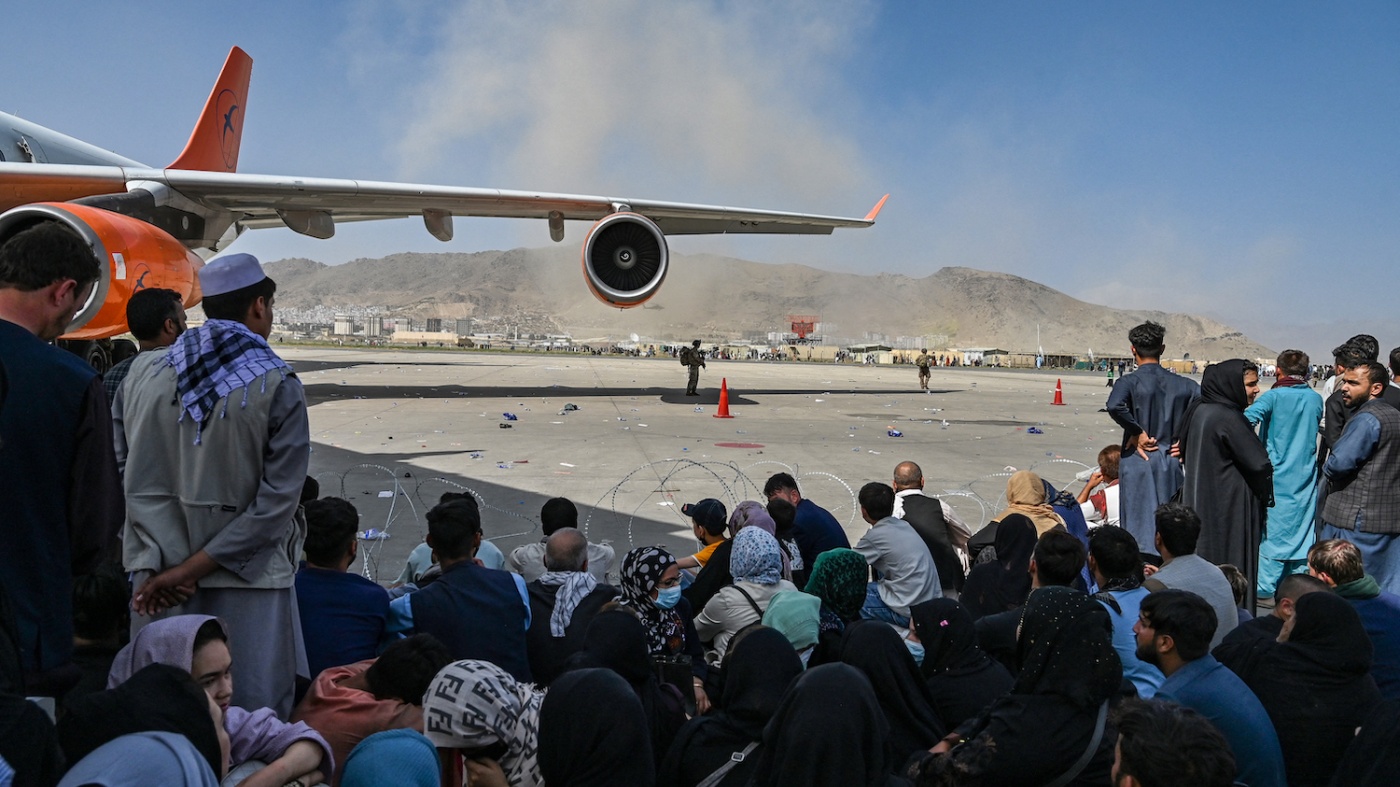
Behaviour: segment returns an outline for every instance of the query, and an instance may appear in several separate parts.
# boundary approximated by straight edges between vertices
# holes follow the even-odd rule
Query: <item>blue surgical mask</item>
[[[658,595],[654,602],[657,607],[664,609],[671,609],[675,607],[679,601],[682,594],[681,589],[678,585],[674,587],[658,589]]]
[[[904,642],[917,665],[922,665],[925,657],[925,648],[921,643],[905,639]]]

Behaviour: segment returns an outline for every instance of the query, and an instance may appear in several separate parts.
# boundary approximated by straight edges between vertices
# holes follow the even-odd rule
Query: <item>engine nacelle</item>
[[[582,263],[586,280],[595,297],[604,302],[620,308],[629,308],[640,305],[655,295],[663,282],[668,270],[668,250],[664,234],[654,222],[639,214],[628,212],[619,212],[607,216],[595,223],[590,229],[582,251]]]
[[[87,301],[78,312],[62,338],[70,340],[88,340],[112,337],[127,332],[126,305],[132,294],[141,289],[157,287],[179,292],[188,308],[202,299],[197,273],[203,261],[172,236],[143,221],[99,208],[71,203],[33,203],[14,208],[0,215],[0,243],[17,232],[42,221],[57,221],[77,232],[90,246],[99,266],[99,277]]]

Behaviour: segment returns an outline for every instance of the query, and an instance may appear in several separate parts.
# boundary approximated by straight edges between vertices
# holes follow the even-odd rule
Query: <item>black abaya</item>
[[[627,681],[610,669],[583,669],[565,673],[553,682],[541,705],[538,762],[546,784],[574,787],[652,787],[655,783],[650,733],[639,701]]]
[[[657,781],[670,787],[692,787],[730,761],[732,756],[756,741],[761,741],[764,727],[776,711],[789,685],[803,670],[802,663],[786,637],[777,630],[759,627],[728,649],[724,671],[723,690],[718,709],[711,714],[691,719],[681,730],[663,761]],[[758,759],[757,752],[751,752],[741,763],[729,771],[719,783],[720,787],[747,784]]]
[[[887,746],[889,727],[869,680],[862,671],[845,664],[828,664],[810,669],[795,681],[766,728],[752,784],[756,787],[876,787],[905,783],[889,775],[891,768],[899,765],[888,761]]]
[[[1374,651],[1357,612],[1349,602],[1333,593],[1319,592],[1302,595],[1295,604],[1295,622],[1288,640],[1254,652],[1240,664],[1229,664],[1254,692],[1272,720],[1282,748],[1289,784],[1295,787],[1319,787],[1328,784],[1356,730],[1381,699],[1370,671]]]
[[[921,667],[937,714],[947,730],[955,728],[1010,691],[1014,680],[1007,668],[992,658],[980,647],[972,619],[956,600],[941,598],[911,606],[911,619],[926,654]]]
[[[870,680],[891,728],[889,739],[893,757],[892,768],[896,768],[913,753],[931,748],[942,738],[946,731],[933,706],[933,698],[909,650],[891,626],[879,621],[855,621],[846,627],[842,642],[841,661],[862,670]]]
[[[1245,574],[1252,588],[1257,581],[1259,548],[1264,532],[1266,508],[1273,504],[1273,469],[1266,449],[1243,415],[1248,400],[1243,381],[1244,361],[1231,360],[1209,366],[1203,375],[1201,397],[1188,408],[1179,441],[1186,470],[1181,502],[1195,510],[1203,524],[1195,553],[1214,564],[1233,564]],[[1255,610],[1254,593],[1248,593],[1244,607],[1253,614]]]

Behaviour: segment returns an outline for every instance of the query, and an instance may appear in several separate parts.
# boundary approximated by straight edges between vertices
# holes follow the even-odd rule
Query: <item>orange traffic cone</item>
[[[722,384],[718,407],[718,411],[713,417],[726,419],[735,417],[730,413],[729,406],[729,397],[727,387],[727,378],[722,378]]]
[[[1061,380],[1057,378],[1056,389],[1055,387],[1054,398],[1051,404],[1053,405],[1064,406],[1065,404],[1063,397]]]

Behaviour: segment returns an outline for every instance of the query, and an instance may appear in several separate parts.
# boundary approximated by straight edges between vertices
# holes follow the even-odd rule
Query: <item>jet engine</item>
[[[193,306],[201,300],[197,272],[203,265],[202,260],[169,234],[141,220],[99,208],[71,203],[34,203],[17,207],[0,214],[0,243],[16,233],[43,221],[56,221],[73,230],[90,246],[99,266],[99,277],[86,303],[79,310],[62,339],[69,340],[91,340],[108,338],[127,332],[125,306],[132,294],[141,289],[158,287],[174,290],[180,294],[186,306]]]
[[[664,234],[654,222],[639,214],[628,212],[612,213],[597,222],[589,231],[582,253],[582,262],[586,280],[595,297],[604,302],[620,308],[629,308],[640,305],[655,295],[663,282],[668,270],[668,251]]]

